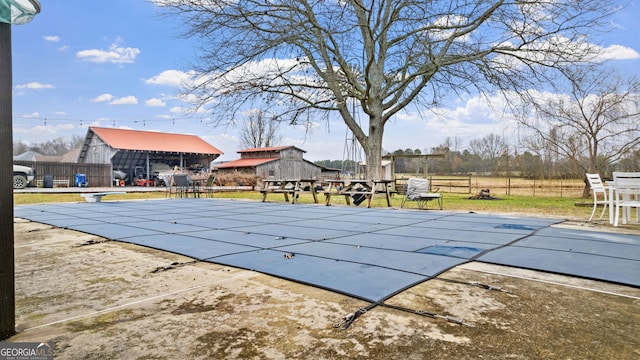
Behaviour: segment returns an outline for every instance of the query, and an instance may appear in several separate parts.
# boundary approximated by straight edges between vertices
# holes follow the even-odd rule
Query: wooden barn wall
[[[302,161],[303,159],[303,152],[298,149],[294,148],[288,148],[280,151],[280,159],[285,160]]]
[[[240,157],[241,159],[250,158],[275,158],[279,157],[279,156],[278,152],[274,151],[261,151],[259,152],[250,152],[240,153]]]
[[[88,185],[91,187],[107,187],[111,186],[111,179],[112,177],[110,164],[98,164],[76,163],[54,162],[18,161],[13,161],[14,164],[27,166],[36,170],[36,180],[33,185],[39,180],[43,180],[45,175],[51,175],[56,180],[69,180],[70,186],[75,186],[75,174],[86,174]]]
[[[283,179],[300,179],[304,178],[309,179],[320,179],[321,172],[321,168],[313,164],[303,160],[299,160],[279,159],[281,160],[271,162],[257,166],[256,169],[256,176],[264,179],[268,178]]]
[[[101,164],[110,164],[112,158],[116,153],[117,151],[106,144],[95,135],[91,140],[84,158],[79,160],[84,163]]]
[[[295,148],[288,148],[283,150],[275,151],[263,151],[249,152],[241,153],[241,158],[276,158],[296,160],[302,160],[304,152],[299,149]]]

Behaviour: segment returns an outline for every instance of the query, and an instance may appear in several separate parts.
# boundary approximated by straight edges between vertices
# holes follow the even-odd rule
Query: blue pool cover
[[[163,200],[49,204],[14,207],[15,217],[101,236],[110,239],[178,253],[199,260],[253,270],[331,290],[375,303],[380,302],[408,288],[428,280],[453,267],[471,261],[477,261],[545,271],[607,281],[640,287],[640,236],[565,229],[551,226],[561,220],[445,212],[315,205],[274,203],[216,199],[168,199]]]

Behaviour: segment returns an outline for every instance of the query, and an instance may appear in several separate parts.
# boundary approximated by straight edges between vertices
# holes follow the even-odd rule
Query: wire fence
[[[489,189],[492,195],[512,195],[550,197],[563,197],[578,198],[582,197],[583,192],[585,185],[584,181],[580,179],[528,179],[512,177],[492,177],[470,176],[429,176],[430,185],[432,189],[438,188],[441,192],[476,194],[485,189]],[[402,189],[404,185],[410,176],[396,174],[396,187]]]

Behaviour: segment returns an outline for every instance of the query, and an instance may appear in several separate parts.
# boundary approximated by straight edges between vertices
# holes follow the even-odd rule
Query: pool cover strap
[[[367,312],[367,308],[361,308],[352,313],[351,313],[343,317],[340,322],[334,324],[334,328],[339,328],[342,330],[346,330],[358,317],[366,312]]]
[[[418,315],[434,318],[438,318],[443,319],[449,322],[469,327],[476,327],[474,324],[463,319],[451,316],[446,315],[442,315],[435,313],[422,310],[417,310],[390,304],[381,303],[380,306],[386,307],[391,309],[398,310]]]

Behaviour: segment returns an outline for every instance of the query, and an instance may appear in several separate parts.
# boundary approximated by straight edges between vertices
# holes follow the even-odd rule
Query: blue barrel
[[[75,175],[75,186],[78,187],[87,187],[87,185],[86,174],[81,174],[79,173]]]

